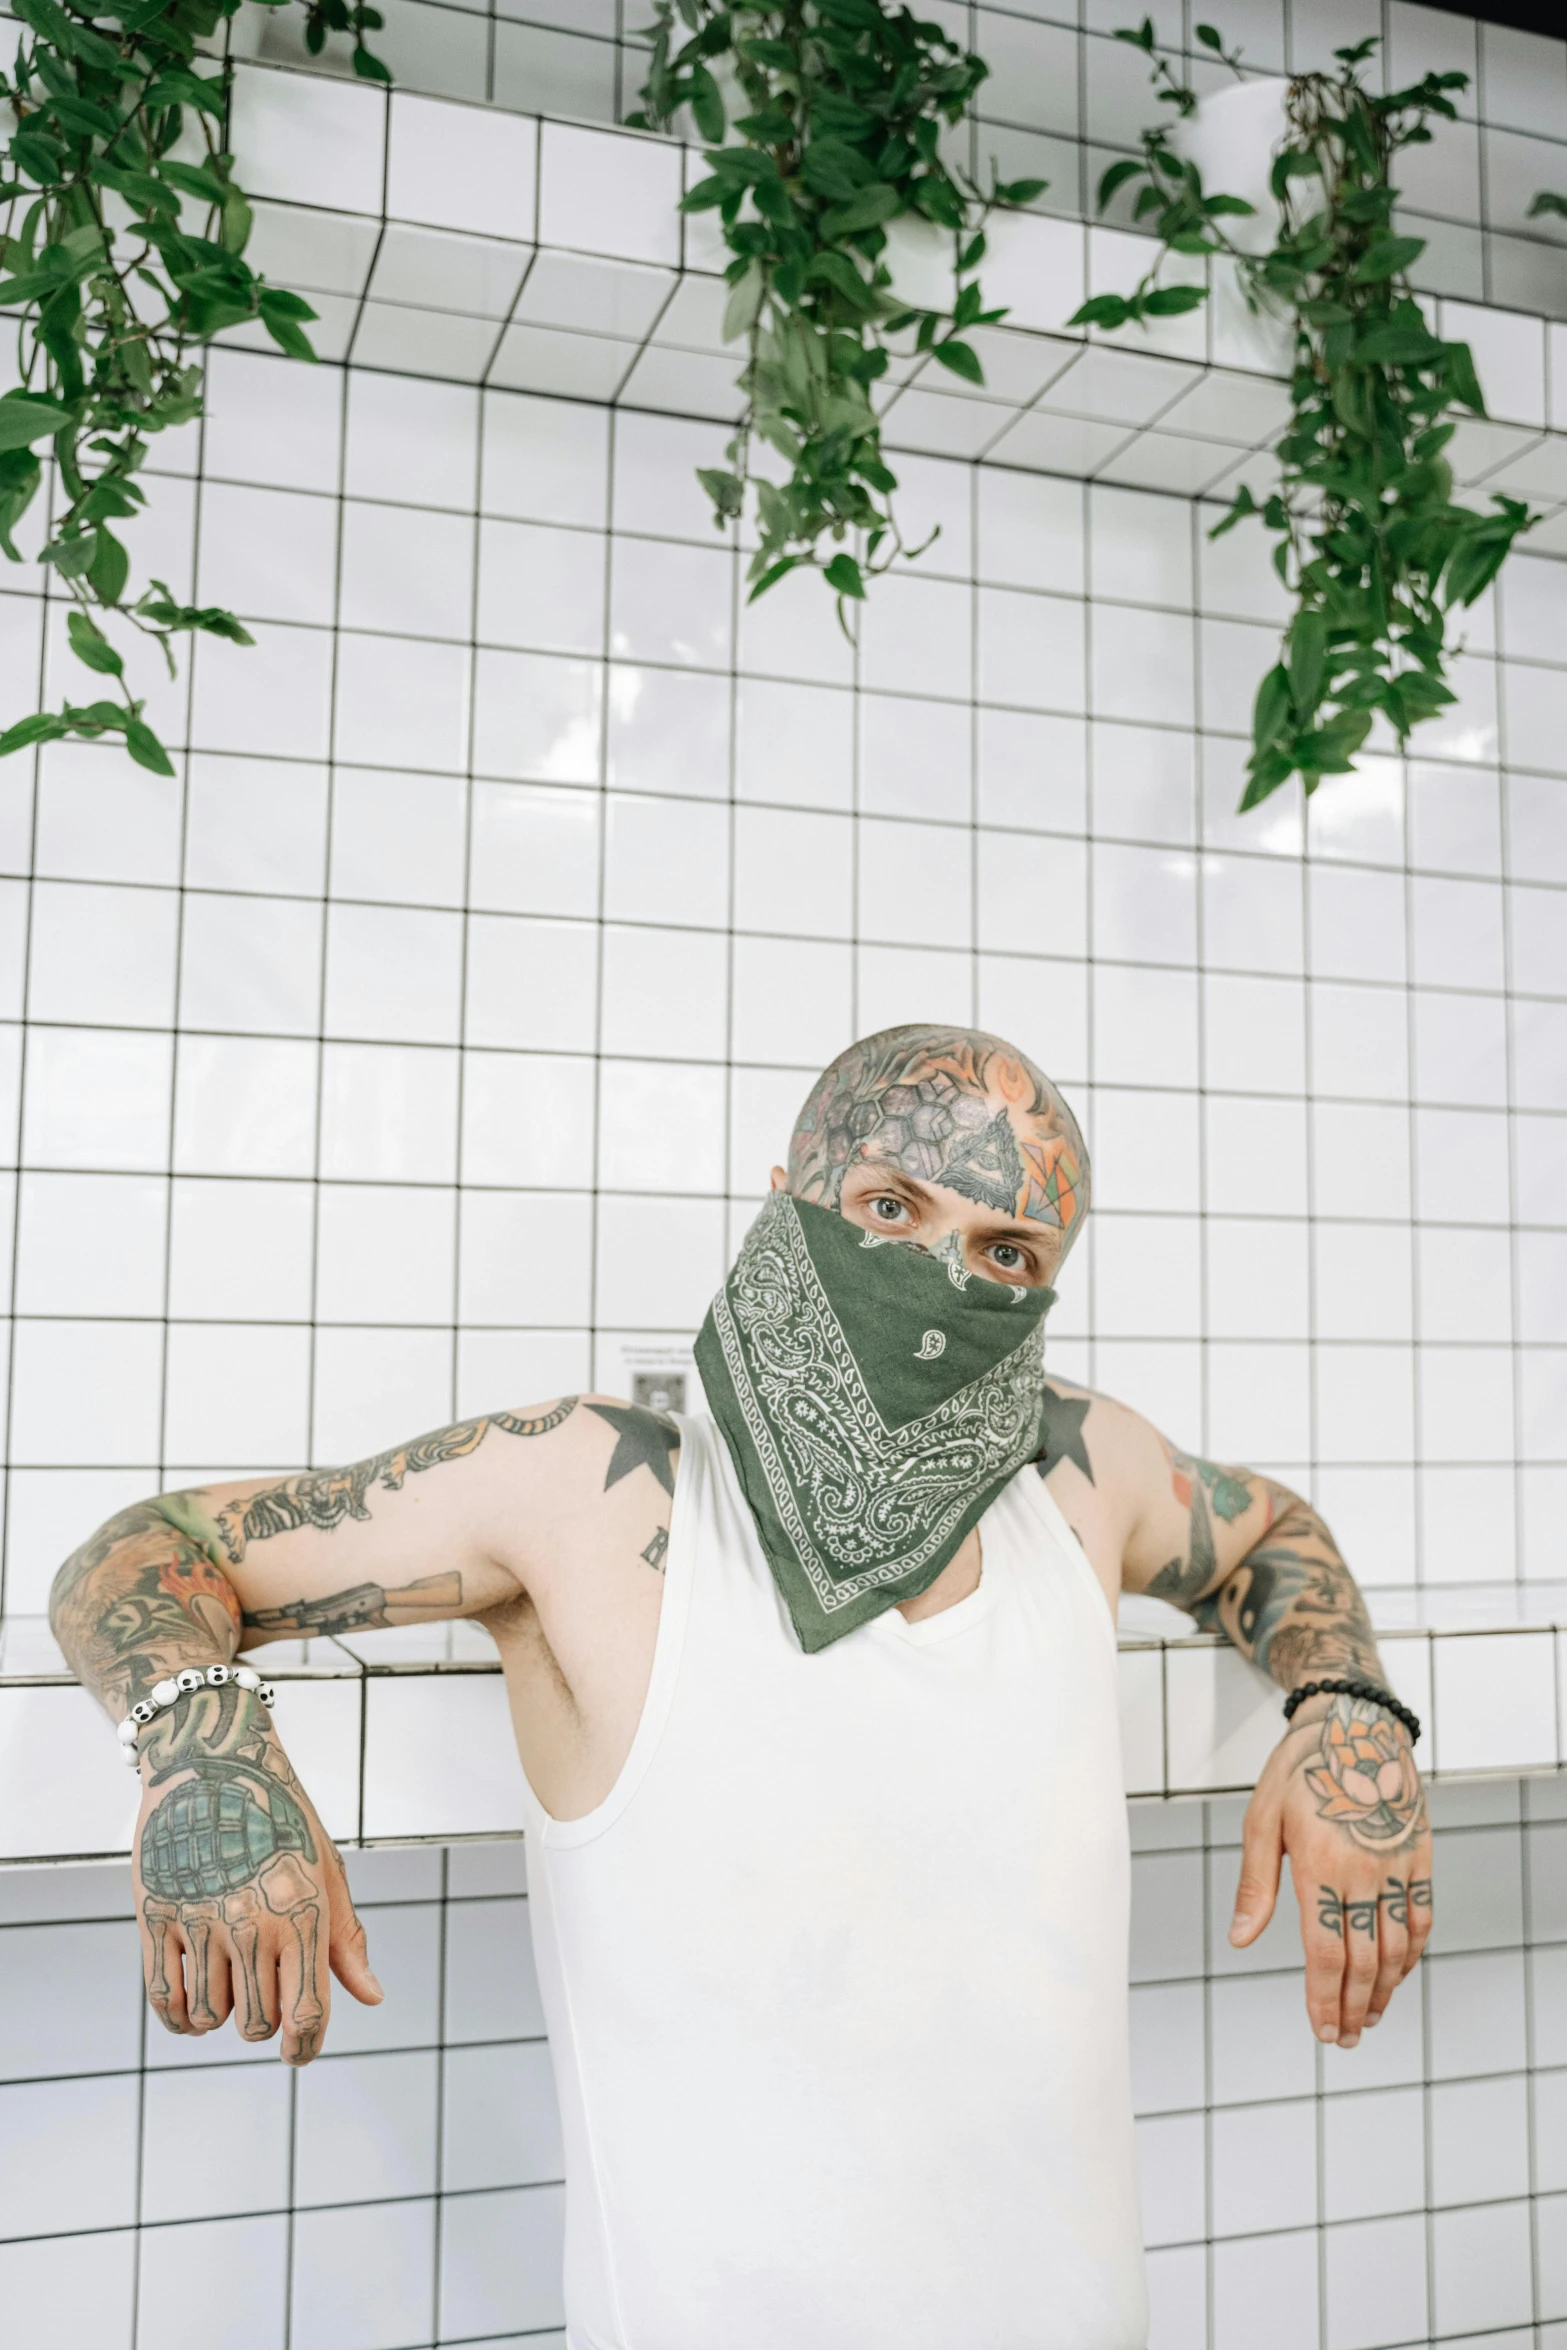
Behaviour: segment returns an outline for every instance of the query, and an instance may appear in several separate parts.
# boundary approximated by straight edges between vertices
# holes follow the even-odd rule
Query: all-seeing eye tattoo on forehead
[[[1088,1203],[1088,1161],[1075,1119],[1048,1079],[1016,1051],[984,1032],[933,1026],[905,1026],[876,1034],[849,1048],[822,1074],[799,1116],[789,1151],[790,1189],[799,1197],[836,1209],[848,1170],[865,1161],[886,1161],[917,1180],[945,1186],[987,1208],[1060,1230],[1064,1244],[1074,1236]]]

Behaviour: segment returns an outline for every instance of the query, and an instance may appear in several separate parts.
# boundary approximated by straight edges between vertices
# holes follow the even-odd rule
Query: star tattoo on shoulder
[[[1091,1484],[1095,1481],[1090,1459],[1082,1434],[1083,1424],[1092,1406],[1091,1396],[1069,1397],[1052,1388],[1047,1381],[1044,1386],[1041,1431],[1042,1449],[1036,1464],[1039,1474],[1044,1477],[1063,1459],[1077,1467]]]
[[[605,1492],[639,1466],[647,1466],[667,1494],[674,1495],[674,1457],[680,1446],[679,1428],[671,1417],[642,1407],[592,1403],[586,1407],[610,1425],[618,1440],[605,1477]]]

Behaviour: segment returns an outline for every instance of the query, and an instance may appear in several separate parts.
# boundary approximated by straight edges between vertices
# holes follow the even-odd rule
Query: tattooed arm
[[[1387,1683],[1365,1602],[1324,1521],[1304,1499],[1264,1475],[1203,1460],[1172,1447],[1136,1413],[1058,1381],[1047,1389],[1043,1470],[1073,1521],[1097,1529],[1118,1560],[1123,1589],[1161,1597],[1224,1637],[1286,1690],[1322,1676]],[[1418,1960],[1432,1921],[1430,1839],[1424,1795],[1407,1731],[1384,1707],[1340,1694],[1304,1701],[1260,1777],[1245,1819],[1243,1861],[1230,1939],[1239,1947],[1255,1941],[1273,1914],[1285,1851],[1299,1897],[1307,1959],[1307,2011],[1320,2038],[1351,2048]]]
[[[1353,2048],[1364,2026],[1378,2022],[1397,1985],[1417,1962],[1432,1925],[1430,1842],[1425,1799],[1408,1732],[1392,1713],[1373,1702],[1335,1693],[1306,1700],[1297,1712],[1260,1777],[1247,1812],[1231,1942],[1245,1947],[1263,1931],[1273,1913],[1285,1851],[1299,1900],[1307,1962],[1307,2010],[1320,2039]],[[1229,1640],[1286,1690],[1322,1676],[1387,1683],[1365,1602],[1324,1521],[1304,1499],[1264,1476],[1207,1462],[1163,1444],[1163,1465],[1150,1464],[1144,1502],[1127,1551],[1128,1585],[1168,1599]]]
[[[55,1580],[50,1617],[76,1673],[117,1721],[161,1679],[284,1636],[331,1634],[508,1609],[549,1584],[593,1500],[638,1557],[637,1576],[662,1563],[678,1447],[676,1424],[660,1415],[594,1399],[569,1398],[538,1411],[468,1420],[345,1468],[167,1494],[119,1513],[67,1560]],[[234,2010],[243,2036],[263,2039],[282,2026],[284,2058],[301,2064],[317,2053],[328,2015],[328,1966],[359,1999],[379,1999],[336,1852],[289,1765],[271,1718],[254,1697],[232,1684],[200,1691],[151,1723],[139,1740],[144,1793],[137,1838],[136,1888],[150,2001],[172,2030],[205,2032]]]

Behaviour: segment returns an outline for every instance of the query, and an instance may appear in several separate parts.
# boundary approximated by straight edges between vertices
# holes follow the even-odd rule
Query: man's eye
[[[1024,1261],[1020,1250],[1012,1244],[995,1244],[992,1251],[993,1260],[1004,1270],[1010,1270],[1021,1267]]]
[[[904,1213],[904,1203],[888,1194],[872,1200],[871,1206],[874,1213],[888,1221],[895,1220]]]

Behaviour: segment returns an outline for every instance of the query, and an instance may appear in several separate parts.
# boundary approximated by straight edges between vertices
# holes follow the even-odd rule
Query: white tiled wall
[[[120,1501],[173,1478],[338,1458],[464,1411],[626,1377],[627,1351],[688,1338],[817,1065],[855,1033],[898,1018],[980,1019],[1016,1035],[1069,1089],[1091,1135],[1099,1204],[1053,1320],[1052,1360],[1146,1408],[1186,1442],[1283,1471],[1321,1500],[1365,1582],[1387,1591],[1562,1581],[1567,1389],[1567,566],[1524,553],[1470,626],[1459,707],[1398,761],[1236,820],[1248,701],[1278,616],[1259,547],[1183,497],[1079,478],[1046,410],[1014,466],[900,457],[911,526],[943,524],[917,574],[880,584],[856,653],[809,580],[750,610],[690,473],[723,443],[717,424],[417,376],[417,337],[382,349],[364,326],[349,370],[220,353],[207,424],[139,527],[145,567],[252,622],[256,651],[206,645],[152,710],[181,759],[172,785],[80,745],[0,765],[0,1129],[13,1136],[0,1231],[14,1238],[5,1571],[10,1608],[38,1609],[62,1551]],[[332,2056],[297,2084],[233,2044],[143,2047],[123,1881],[111,1871],[0,1876],[8,1998],[0,2279],[18,2333],[137,2350],[426,2350],[433,2342],[555,2340],[558,2173],[512,1859],[457,1849],[356,1860],[389,2006],[337,2016]],[[1234,1865],[1231,1805],[1140,1815],[1137,2011],[1161,2350],[1466,2342],[1567,2346],[1562,2084],[1567,2078],[1567,1861],[1557,1785],[1442,1794],[1442,1929],[1426,1981],[1352,2057],[1318,2057],[1301,2018],[1287,1920],[1243,1963],[1213,1926]],[[486,357],[515,294],[470,247],[435,250],[359,217],[399,203],[401,95],[384,166],[378,98],[255,74],[246,148],[277,193],[338,210],[343,284],[418,306],[449,263]],[[471,177],[443,183],[446,229],[516,242],[532,234],[532,130],[508,104],[611,113],[621,25],[575,4],[534,25],[404,1],[395,37],[533,60],[463,125]],[[1554,137],[1564,49],[1487,33],[1482,145]],[[675,263],[667,150],[619,142],[657,189],[615,191],[646,237],[585,325],[636,350],[646,273]],[[1099,82],[1115,10],[1096,4],[1072,71],[1037,78],[1017,139],[1119,136]],[[6,709],[66,686],[59,627],[24,570],[0,580]],[[1549,414],[1540,331],[1477,319],[1508,415],[1537,430]],[[568,203],[573,131],[549,125],[548,238],[595,247],[590,174]],[[984,34],[1020,43],[1013,91],[1061,28],[994,13]],[[1395,39],[1463,44],[1463,21],[1395,5]],[[301,105],[320,112],[320,185],[289,179]],[[1222,21],[1274,64],[1280,28],[1258,0]],[[1066,406],[1125,428],[1113,367]],[[607,60],[609,97],[565,99],[547,77]],[[1330,19],[1293,10],[1293,58]]]
[[[943,531],[916,571],[879,582],[856,654],[808,577],[746,608],[737,554],[715,538],[691,467],[719,454],[722,427],[632,411],[220,351],[200,473],[164,480],[145,527],[150,569],[251,622],[257,649],[202,644],[176,686],[148,677],[157,723],[189,752],[166,784],[100,747],[62,746],[0,766],[0,1074],[19,1147],[6,1593],[12,1610],[38,1608],[67,1537],[157,1478],[341,1456],[460,1410],[625,1374],[624,1349],[692,1331],[816,1066],[851,1035],[903,1017],[978,1019],[1016,1034],[1073,1093],[1093,1141],[1098,1211],[1052,1317],[1052,1359],[1113,1389],[1191,1442],[1309,1482],[1375,1586],[1561,1580],[1566,1346],[1567,692],[1560,560],[1521,552],[1469,627],[1457,709],[1423,731],[1409,767],[1382,755],[1316,794],[1235,817],[1250,696],[1278,625],[1260,537],[1205,538],[1214,507],[1108,484],[900,456],[910,524]],[[17,572],[0,598],[10,677],[70,691],[60,626]]]
[[[470,2342],[560,2346],[561,2157],[555,2103],[530,1956],[520,1845],[469,1845],[349,1856],[386,2004],[366,2012],[338,1993],[327,2053],[301,2077],[227,2033],[197,2044],[165,2038],[140,2007],[126,1873],[120,1867],[0,1873],[0,2212],[0,2294],[17,2339],[51,2339],[74,2350],[424,2350]],[[1134,1813],[1133,2064],[1157,2350],[1373,2350],[1502,2341],[1508,2350],[1562,2350],[1567,2333],[1567,1816],[1563,1783],[1500,1781],[1436,1795],[1439,1942],[1378,2029],[1352,2053],[1319,2049],[1305,2024],[1297,1924],[1287,1878],[1279,1918],[1250,1953],[1234,1953],[1224,1937],[1239,1858],[1236,1802],[1141,1807]]]
[[[1151,10],[1162,40],[1193,52],[1197,86],[1222,86],[1229,78],[1193,41],[1193,25],[1208,16],[1257,73],[1332,69],[1334,47],[1378,35],[1391,86],[1404,86],[1431,71],[1461,70],[1471,77],[1457,124],[1440,129],[1436,146],[1407,154],[1399,172],[1416,231],[1430,240],[1418,274],[1430,290],[1567,316],[1567,226],[1527,215],[1541,187],[1567,191],[1567,74],[1559,41],[1501,26],[1482,26],[1415,0],[1231,0],[1207,10],[1204,0],[1158,0]],[[1090,209],[1102,170],[1158,114],[1141,60],[1112,36],[1150,11],[1127,0],[1015,0],[1004,8],[931,0],[920,12],[986,58],[992,73],[980,92],[970,152],[975,169],[1048,178],[1042,208],[1071,216]],[[651,8],[642,0],[492,0],[489,8],[430,0],[380,0],[388,29],[374,41],[401,87],[589,121],[619,121],[640,101]],[[245,53],[304,63],[300,19],[280,11],[253,28]],[[347,47],[326,66],[347,72]]]
[[[398,2350],[479,2341],[560,2350],[561,2149],[529,1941],[520,1843],[352,1854],[349,1867],[387,2001],[369,2011],[338,1992],[330,2027],[333,2054],[303,2076],[287,2075],[271,2047],[166,2037],[142,2010],[127,1872],[119,1866],[0,1874],[0,1967],[7,1987],[0,2028],[0,2294],[16,2334],[74,2350]]]

